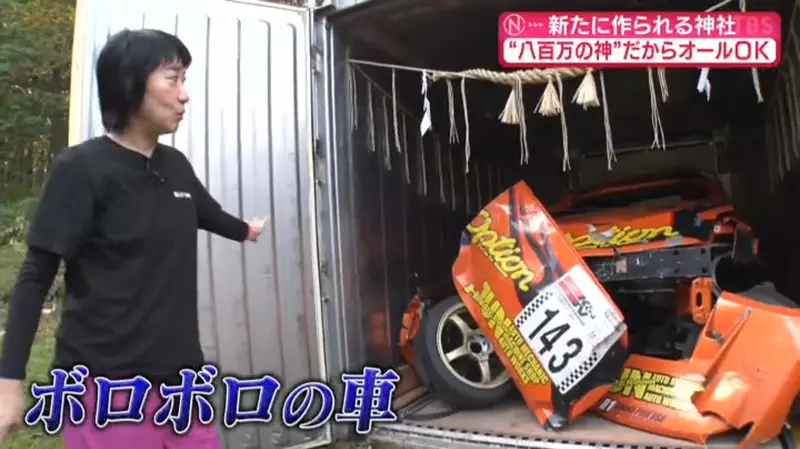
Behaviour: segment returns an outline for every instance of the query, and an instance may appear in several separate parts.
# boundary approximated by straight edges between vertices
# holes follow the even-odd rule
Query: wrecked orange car
[[[778,436],[781,432],[800,388],[800,313],[795,304],[783,297],[768,282],[739,293],[722,292],[703,328],[695,337],[693,350],[688,358],[675,361],[632,354],[618,380],[595,410],[599,415],[616,422],[650,432],[703,444],[711,436],[736,429],[747,431],[738,447],[753,448]]]
[[[664,248],[689,247],[713,243],[731,243],[734,230],[738,227],[749,230],[745,223],[735,220],[733,206],[727,201],[721,185],[713,177],[700,173],[686,172],[655,178],[637,179],[569,194],[548,209],[567,238],[584,257],[612,256],[619,253],[650,252]]]
[[[618,423],[659,434],[702,443],[711,436],[734,429],[749,430],[740,445],[748,448],[779,435],[800,387],[797,370],[800,310],[762,279],[756,260],[757,243],[746,224],[736,219],[715,181],[702,175],[684,175],[615,186],[572,195],[547,212],[523,181],[491,201],[467,227],[452,275],[458,295],[417,295],[405,315],[400,340],[404,355],[436,397],[459,407],[483,407],[502,399],[516,387],[540,423],[552,429],[561,428],[588,410]],[[757,336],[768,334],[778,339],[768,351],[762,351]]]
[[[519,183],[488,204],[469,225],[463,235],[461,249],[452,271],[459,296],[440,302],[422,317],[419,327],[414,324],[414,313],[410,313],[406,334],[400,338],[414,340],[413,364],[421,379],[430,383],[430,388],[462,406],[477,406],[489,403],[514,388],[508,381],[509,374],[541,424],[555,429],[560,428],[593,407],[612,385],[627,358],[628,337],[622,314],[594,277],[575,248],[554,225],[547,212],[524,183]],[[453,362],[476,360],[476,377],[472,380],[455,372]],[[451,348],[451,339],[440,339],[449,327],[460,344]],[[416,327],[418,332],[412,337],[409,331]],[[459,382],[449,381],[455,373]]]

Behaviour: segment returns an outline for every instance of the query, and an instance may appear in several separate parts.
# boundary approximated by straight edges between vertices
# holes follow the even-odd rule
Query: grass
[[[48,382],[48,371],[52,360],[54,348],[54,336],[58,321],[58,313],[53,313],[42,316],[36,338],[32,348],[30,360],[27,369],[27,376],[26,391],[30,392],[30,383],[34,381],[43,382]],[[38,427],[29,428],[25,427],[10,438],[2,442],[2,449],[63,449],[60,436],[50,436]],[[1,309],[0,322],[5,323],[6,309]],[[32,400],[28,393],[28,406],[32,405]]]
[[[21,249],[14,245],[5,245],[0,247],[0,299],[4,299],[9,297],[13,287],[23,255]],[[3,323],[6,321],[3,318]]]

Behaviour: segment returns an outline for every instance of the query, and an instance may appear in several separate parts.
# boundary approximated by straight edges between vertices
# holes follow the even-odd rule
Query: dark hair
[[[142,103],[149,76],[163,64],[173,62],[179,63],[186,69],[191,63],[191,55],[188,49],[178,37],[159,30],[148,29],[132,30],[125,29],[111,36],[100,52],[97,62],[96,71],[98,94],[103,125],[107,131],[121,131],[127,124],[132,114],[137,112]]]

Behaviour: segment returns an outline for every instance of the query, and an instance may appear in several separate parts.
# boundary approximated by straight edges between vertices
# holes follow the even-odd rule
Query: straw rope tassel
[[[603,75],[600,71],[602,97],[602,104],[598,96],[597,87],[594,76],[594,70],[589,69],[586,73],[583,79],[573,97],[572,102],[581,106],[586,110],[590,107],[595,107],[602,106],[604,115],[604,123],[606,130],[606,148],[607,160],[609,157],[609,151],[613,156],[613,146],[609,143],[610,135],[610,131],[608,123],[608,107],[606,103]],[[568,142],[565,137],[563,142],[564,146],[564,160],[566,164],[562,161],[562,171],[566,168],[571,169],[568,152]],[[562,133],[567,137],[566,124],[565,119],[562,123]],[[563,98],[563,88],[559,82],[560,94]]]
[[[458,72],[450,72],[438,71],[432,72],[431,79],[435,82],[441,79],[454,78],[464,78],[488,81],[497,84],[513,85],[517,79],[521,80],[524,84],[542,84],[548,82],[548,80],[557,74],[563,79],[574,78],[585,74],[587,69],[579,68],[555,68],[553,69],[536,69],[522,70],[511,72],[497,72],[485,69],[470,69]],[[420,71],[424,69],[410,67],[406,67],[406,69]]]
[[[522,80],[520,76],[514,76],[512,83],[512,87],[505,105],[498,118],[501,123],[508,124],[514,124],[519,125],[520,135],[520,165],[527,163],[528,157],[526,120],[523,101],[522,86]]]
[[[384,140],[383,138],[384,162],[385,167],[388,171],[392,169],[391,152],[391,147],[389,133],[389,121],[388,112],[387,97],[382,95],[381,100],[383,122]]]
[[[348,69],[349,99],[351,107],[350,115],[351,127],[353,131],[357,130],[359,126],[358,95],[357,88],[357,80],[355,70],[355,66],[351,65],[348,65]],[[348,48],[348,59],[349,57],[349,50]]]
[[[455,188],[455,171],[452,148],[448,147],[447,153],[448,165],[448,169],[450,185],[451,203],[451,207],[454,212],[456,209],[457,198]]]
[[[419,152],[420,156],[420,166],[422,185],[422,192],[423,196],[427,196],[428,191],[427,174],[427,170],[425,153],[424,148],[424,141],[421,135],[417,135]]]
[[[566,171],[570,166],[568,150],[568,139],[566,127],[566,122],[563,109],[563,86],[560,76],[556,75],[550,77],[550,78],[536,107],[536,112],[545,117],[550,117],[561,114],[563,155],[562,162],[562,170]],[[555,88],[557,83],[558,89]]]
[[[651,122],[653,127],[654,139],[651,145],[651,149],[653,148],[666,149],[665,142],[664,133],[658,108],[658,100],[656,95],[654,75],[652,68],[648,68],[647,71],[650,94],[651,114]]]
[[[449,125],[449,143],[458,143],[459,139],[456,119],[455,114],[455,107],[454,92],[452,82],[450,79],[446,79],[447,97],[448,103]]]
[[[596,107],[600,106],[600,102],[597,93],[596,85],[593,74],[593,70],[589,69],[585,74],[572,99],[572,103],[582,106],[585,111],[590,107]]]
[[[425,166],[425,141],[420,134],[414,133],[417,137],[417,147],[419,150],[419,163],[417,166],[419,169],[419,185],[420,189],[419,192],[420,196],[428,196],[428,167]]]
[[[408,136],[407,131],[407,125],[406,114],[402,114],[401,124],[403,140],[403,144],[404,152],[403,150],[404,168],[405,176],[406,180],[406,184],[411,184],[411,176],[409,158]]]
[[[468,169],[469,168],[465,168],[465,173],[463,177],[464,182],[465,202],[465,213],[469,213],[472,212],[471,207],[471,199],[469,181]],[[467,163],[465,159],[463,162],[466,167]]]
[[[368,147],[370,152],[374,153],[376,150],[376,127],[374,114],[373,87],[371,82],[367,82],[367,115],[368,137]]]
[[[520,116],[518,101],[519,96],[517,90],[519,85],[521,85],[521,80],[517,79],[513,82],[508,98],[502,111],[498,118],[498,120],[505,124],[520,124],[525,118]]]
[[[434,143],[434,151],[437,173],[439,188],[440,204],[446,204],[446,196],[445,192],[443,171],[442,156],[442,151],[440,142],[438,138],[435,138]]]
[[[557,73],[555,76],[558,88],[558,95],[560,118],[562,129],[562,143],[563,147],[562,170],[563,171],[571,170],[571,166],[569,154],[568,133],[567,124],[565,116],[565,109],[563,105],[563,84],[560,77]]]
[[[470,135],[470,127],[465,83],[467,78],[462,78],[460,87],[464,118],[465,125],[465,129],[464,152],[466,161],[469,162],[471,156]]]
[[[535,108],[535,112],[546,117],[551,117],[560,113],[562,104],[560,103],[558,93],[555,87],[552,75],[548,80],[547,84]]]
[[[420,135],[424,136],[428,131],[432,130],[432,123],[430,107],[430,101],[428,95],[428,73],[424,71],[422,72],[421,89],[421,93],[423,97],[423,112],[420,124]]]
[[[668,101],[669,96],[669,92],[667,83],[666,78],[666,70],[663,68],[657,68],[657,72],[659,83],[661,94],[662,102],[665,103]]]
[[[603,72],[601,70],[600,75],[600,83],[602,103],[604,123],[607,164],[607,168],[610,172],[612,169],[612,159],[615,163],[617,159],[615,153],[610,122],[609,109],[607,99]]]
[[[529,152],[527,140],[527,131],[526,114],[524,104],[523,84],[521,76],[516,75],[512,79],[512,88],[503,110],[498,118],[502,123],[519,125],[520,161],[520,165],[527,164],[529,159]]]
[[[422,150],[423,144],[422,139],[416,131],[413,135],[414,137],[414,142],[416,150],[415,153],[416,163],[415,161],[416,181],[416,191],[418,196],[423,196],[423,181],[422,158]]]
[[[757,68],[751,68],[751,72],[754,89],[756,94],[758,103],[762,103],[765,101],[762,94],[759,76]]]
[[[394,140],[395,148],[398,153],[402,153],[402,149],[400,135],[400,131],[398,115],[397,95],[396,78],[396,70],[393,69],[391,73],[392,73],[392,90],[391,94],[392,98],[393,129],[394,133]]]
[[[516,104],[519,116],[520,140],[521,158],[520,165],[529,163],[529,158],[530,154],[529,150],[527,134],[527,116],[524,104],[524,89],[521,79],[517,79],[515,91],[516,97]]]

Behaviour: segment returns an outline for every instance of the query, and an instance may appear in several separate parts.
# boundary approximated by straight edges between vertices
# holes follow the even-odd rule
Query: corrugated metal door
[[[797,164],[797,160],[800,156],[800,135],[798,125],[800,121],[800,16],[797,11],[800,7],[800,2],[795,1],[794,6],[783,46],[783,57],[778,72],[779,76],[773,93],[767,106],[766,127],[765,131],[768,163],[767,172],[770,190],[774,191],[784,180],[786,176]]]
[[[284,397],[292,387],[310,378],[326,378],[319,306],[311,154],[311,120],[310,13],[307,9],[260,2],[217,0],[85,0],[78,2],[70,115],[70,142],[77,142],[103,133],[95,89],[94,66],[98,51],[110,34],[125,28],[158,28],[178,35],[192,51],[193,63],[186,78],[191,98],[186,118],[177,133],[163,140],[188,154],[198,176],[227,211],[244,218],[266,217],[267,227],[259,243],[242,245],[202,233],[199,245],[199,298],[201,340],[207,358],[219,364],[222,374],[259,375],[269,372],[282,380]],[[322,445],[330,439],[328,426],[311,431],[287,430],[281,421],[282,396],[275,403],[272,424],[255,426],[239,426],[224,433],[227,448],[261,448]]]

